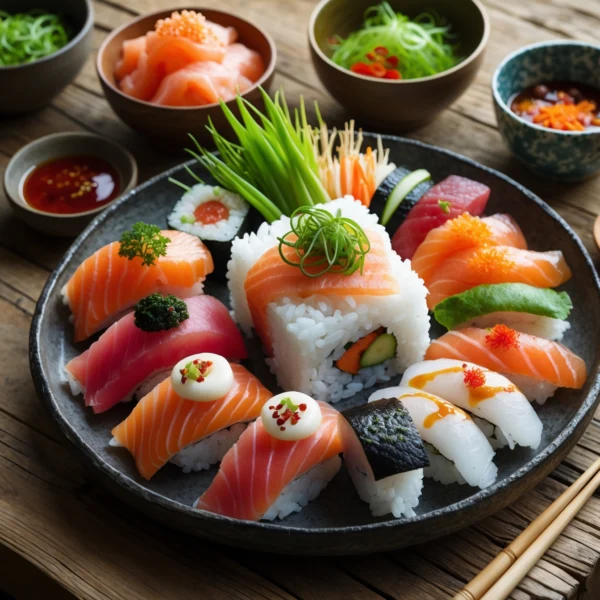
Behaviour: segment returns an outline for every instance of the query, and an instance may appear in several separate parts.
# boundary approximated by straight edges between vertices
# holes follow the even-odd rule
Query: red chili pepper
[[[369,68],[372,76],[380,78],[385,77],[386,73],[386,70],[384,66],[378,63],[374,63],[369,66]]]
[[[397,56],[390,56],[386,58],[386,61],[390,66],[395,67],[399,64],[399,60]]]
[[[369,65],[363,62],[357,62],[351,66],[351,71],[358,74],[365,75],[371,75],[371,71]]]
[[[401,74],[398,70],[394,69],[388,69],[385,74],[383,78],[393,80],[398,80],[402,79],[402,75]]]
[[[374,49],[374,51],[375,53],[380,55],[381,56],[387,56],[389,53],[388,49],[386,47],[382,46],[379,46]]]
[[[375,56],[373,52],[370,52],[365,55],[367,59],[371,60],[371,61],[375,60]]]

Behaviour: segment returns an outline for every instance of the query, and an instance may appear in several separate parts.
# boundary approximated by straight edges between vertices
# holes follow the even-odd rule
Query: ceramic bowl
[[[512,97],[526,88],[545,81],[572,81],[586,84],[600,88],[600,46],[574,41],[550,41],[535,44],[522,48],[505,58],[495,72],[492,83],[493,98],[499,130],[513,154],[535,173],[555,180],[574,181],[589,177],[600,170],[600,129],[581,132],[568,132],[549,129],[523,120],[510,110],[509,103]]]
[[[191,143],[187,134],[192,133],[203,145],[211,144],[212,139],[206,128],[210,118],[221,134],[230,128],[218,103],[197,107],[179,107],[161,106],[133,98],[121,92],[115,79],[114,70],[124,41],[141,36],[152,30],[157,20],[169,17],[174,10],[185,10],[185,8],[175,8],[143,16],[110,33],[99,50],[96,65],[101,84],[107,99],[113,110],[126,124],[164,148],[180,151]],[[253,87],[244,93],[243,97],[252,103],[260,105],[261,101],[260,86],[269,91],[273,79],[276,60],[276,50],[274,42],[268,34],[258,26],[232,14],[220,11],[195,7],[187,10],[195,10],[202,13],[209,20],[224,26],[232,26],[238,31],[239,41],[257,52],[263,57],[266,67],[266,71]],[[235,99],[226,104],[237,115]]]
[[[47,234],[64,237],[73,237],[79,234],[97,214],[115,202],[117,198],[97,209],[75,214],[53,214],[40,211],[30,206],[23,197],[22,186],[26,176],[34,166],[56,158],[75,155],[90,155],[100,157],[112,164],[119,174],[121,195],[127,193],[137,185],[138,172],[135,159],[126,149],[109,140],[91,133],[73,132],[53,134],[39,139],[23,147],[11,159],[4,173],[4,189],[6,197],[18,217],[36,230]]]
[[[91,52],[94,18],[91,0],[0,0],[0,10],[12,13],[21,12],[33,8],[64,15],[72,30],[72,39],[68,44],[56,52],[34,62],[16,66],[0,67],[0,115],[13,115],[35,111],[50,103],[53,98],[77,76]]]
[[[334,35],[345,37],[362,26],[364,11],[374,4],[372,0],[323,0],[315,9],[311,17],[309,27],[309,39],[312,61],[321,82],[331,95],[347,109],[353,117],[358,117],[364,122],[390,133],[415,129],[427,123],[456,100],[466,89],[474,78],[481,64],[489,33],[489,22],[483,7],[478,0],[427,0],[389,0],[391,7],[396,11],[413,17],[426,10],[436,11],[451,23],[460,40],[459,53],[466,58],[455,67],[439,74],[419,79],[394,81],[374,78],[356,74],[335,64],[330,58],[332,53],[328,41]]]

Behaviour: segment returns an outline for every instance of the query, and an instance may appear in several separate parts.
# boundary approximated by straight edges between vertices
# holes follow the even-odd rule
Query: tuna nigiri
[[[455,252],[479,246],[500,245],[512,246],[518,248],[527,249],[527,243],[519,227],[513,219],[508,215],[499,214],[481,219],[465,213],[428,233],[424,241],[420,244],[411,260],[412,267],[427,285],[432,274],[443,261]]]
[[[230,359],[239,359],[247,357],[243,340],[226,307],[215,298],[208,296],[198,296],[185,300],[189,317],[173,329],[149,333],[137,327],[133,313],[128,314],[114,324],[86,351],[69,362],[65,368],[73,393],[83,393],[86,406],[91,406],[96,414],[104,412],[119,402],[129,400],[138,388],[146,381],[170,370],[177,361],[186,356],[200,352],[212,352]]]
[[[571,272],[561,251],[537,252],[506,246],[487,246],[467,249],[453,254],[439,265],[432,273],[427,285],[429,292],[427,302],[430,309],[446,298],[465,291],[481,284],[504,283],[524,283],[540,288],[557,287],[571,278]]]
[[[80,341],[107,327],[137,302],[152,293],[157,292],[183,297],[193,296],[202,292],[204,278],[213,271],[213,262],[211,254],[198,237],[178,231],[161,231],[161,235],[171,240],[166,247],[166,255],[157,257],[153,265],[145,266],[141,257],[137,256],[132,259],[119,255],[120,243],[114,242],[98,250],[81,264],[62,290],[63,299],[72,311],[75,330],[75,341]]]
[[[583,360],[560,343],[518,332],[503,325],[497,325],[490,330],[472,327],[449,332],[432,342],[426,354],[426,359],[448,358],[474,362],[483,367],[503,373],[521,389],[529,399],[542,403],[553,394],[557,387],[582,388],[587,376],[586,366]]]
[[[138,403],[129,416],[111,432],[114,437],[110,445],[126,447],[134,457],[138,470],[143,477],[149,479],[170,460],[183,467],[185,471],[205,469],[221,459],[246,428],[243,424],[257,418],[264,404],[272,395],[259,381],[242,366],[233,363],[224,367],[231,372],[231,384],[227,393],[215,401],[196,401],[179,395],[172,382],[172,375],[166,378]],[[219,361],[208,354],[198,356],[202,359],[212,359],[211,369],[219,369]],[[175,377],[181,377],[176,365],[173,371]],[[185,361],[192,362],[193,357],[188,357]]]
[[[485,185],[457,175],[451,175],[428,190],[411,210],[392,238],[392,248],[403,258],[412,258],[418,246],[422,243],[429,231],[442,225],[447,221],[467,212],[474,216],[482,214],[485,209],[491,190]]]
[[[287,392],[274,397],[266,403],[260,417],[246,429],[237,442],[224,457],[217,475],[195,504],[196,508],[229,517],[254,521],[262,519],[271,520],[284,517],[301,508],[317,496],[338,471],[341,465],[339,454],[342,450],[339,412],[327,405],[297,392]],[[298,435],[294,435],[294,428],[301,428]]]

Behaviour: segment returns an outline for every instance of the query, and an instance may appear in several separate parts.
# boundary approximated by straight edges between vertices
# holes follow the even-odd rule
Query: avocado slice
[[[360,367],[362,368],[374,366],[382,363],[395,355],[397,346],[397,340],[393,334],[385,333],[381,333],[363,353],[360,360]]]

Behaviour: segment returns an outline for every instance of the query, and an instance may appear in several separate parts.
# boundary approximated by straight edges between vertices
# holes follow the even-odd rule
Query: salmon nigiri
[[[227,367],[232,373],[231,387],[227,393],[215,401],[196,401],[179,396],[173,385],[171,376],[167,377],[139,402],[127,418],[112,431],[113,439],[110,445],[126,447],[133,456],[140,474],[148,480],[170,460],[183,467],[186,471],[203,469],[220,460],[246,427],[242,424],[257,419],[264,404],[272,395],[258,380],[241,365],[232,363]]]
[[[195,504],[196,508],[229,517],[254,521],[265,519],[283,518],[292,512],[298,511],[318,494],[337,473],[341,465],[339,454],[342,450],[339,413],[328,405],[296,392],[287,392],[274,397],[266,403],[260,417],[246,429],[237,442],[224,457],[217,475]],[[305,437],[293,436],[294,427],[303,427],[306,422]]]
[[[103,412],[120,402],[129,400],[141,385],[151,379],[170,370],[177,361],[191,354],[201,352],[212,352],[230,359],[239,359],[247,357],[243,340],[226,307],[214,297],[201,295],[185,300],[189,317],[177,326],[168,330],[148,332],[136,327],[134,313],[129,313],[110,327],[106,332],[83,353],[70,361],[65,368],[73,393],[83,393],[86,406],[91,406],[96,414]]]
[[[170,241],[166,244],[166,255],[156,257],[153,265],[144,265],[142,258],[136,255],[133,259],[119,255],[120,242],[114,242],[98,250],[81,264],[62,290],[63,299],[72,312],[75,331],[75,341],[80,341],[107,327],[140,300],[154,292],[169,294],[182,298],[202,293],[204,279],[214,268],[211,254],[198,237],[183,232],[166,230],[159,233]]]
[[[450,331],[431,343],[425,357],[429,360],[447,358],[469,361],[486,368],[503,373],[516,384],[530,400],[534,399],[541,403],[548,397],[552,395],[557,387],[582,388],[587,376],[586,366],[583,360],[561,344],[538,337],[518,332],[503,325],[497,325],[490,330],[471,327],[455,331]]]
[[[431,310],[444,299],[482,284],[503,283],[523,283],[540,288],[555,288],[570,279],[571,273],[561,251],[537,252],[506,246],[488,246],[471,248],[453,254],[439,265],[432,273],[427,285],[429,292],[427,303]]]
[[[511,246],[522,249],[527,249],[527,243],[518,225],[509,215],[499,214],[484,218],[479,218],[466,213],[447,222],[443,225],[430,231],[417,249],[411,261],[412,267],[427,285],[432,274],[439,265],[448,257],[455,252],[478,246],[499,245]]]

